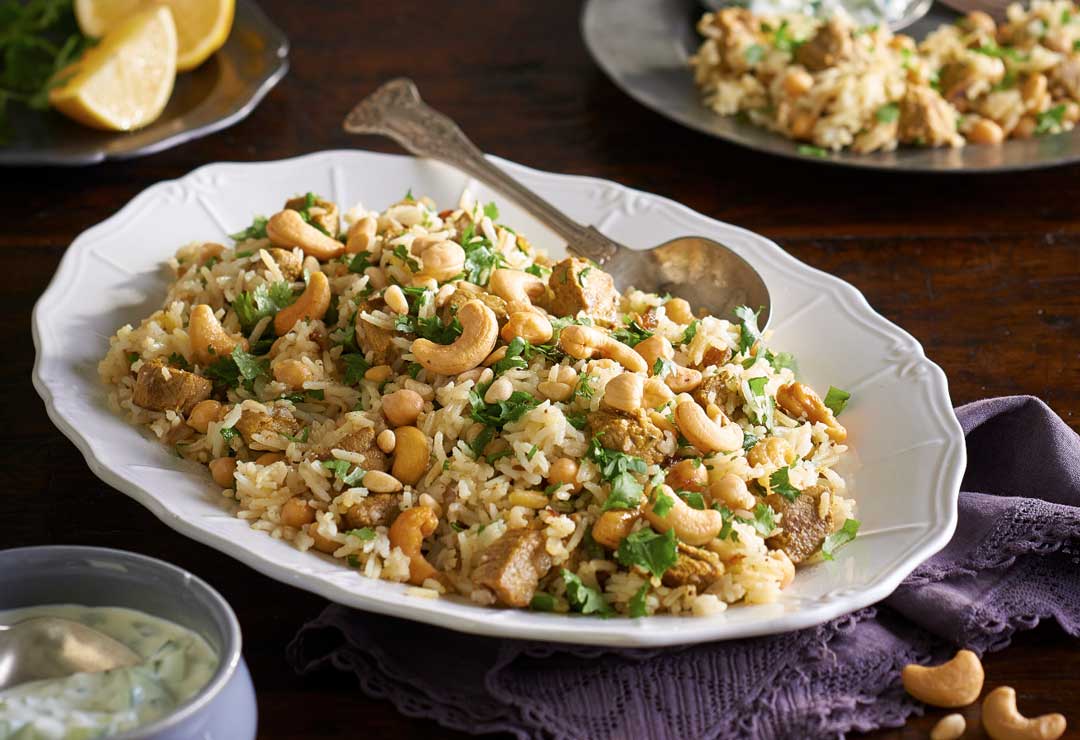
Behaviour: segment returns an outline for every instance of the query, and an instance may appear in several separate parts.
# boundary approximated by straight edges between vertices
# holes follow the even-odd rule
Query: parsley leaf
[[[878,122],[887,124],[895,122],[899,116],[899,105],[895,102],[890,102],[878,108],[875,115]]]
[[[246,240],[267,238],[266,227],[268,220],[266,217],[259,215],[254,217],[250,226],[238,232],[228,235],[236,242],[241,242]]]
[[[735,315],[741,320],[740,329],[739,351],[744,354],[748,354],[754,344],[761,339],[761,335],[758,325],[758,317],[763,309],[759,308],[756,312],[745,306],[739,306],[734,311]]]
[[[506,264],[505,257],[494,249],[490,241],[482,236],[475,235],[474,227],[471,225],[462,232],[461,244],[466,254],[462,278],[477,285],[484,286],[488,283],[492,271]]]
[[[677,491],[676,494],[681,498],[692,508],[698,510],[704,510],[706,507],[704,498],[702,494],[698,492],[688,491]]]
[[[835,551],[840,547],[854,540],[856,536],[861,523],[857,520],[852,518],[847,518],[840,529],[826,537],[821,548],[821,554],[823,559],[828,560],[833,560]]]
[[[635,346],[639,343],[653,336],[652,332],[640,326],[635,319],[630,319],[625,321],[625,326],[615,330],[612,334],[613,338],[631,347]]]
[[[754,423],[762,425],[768,428],[772,428],[772,413],[774,406],[774,400],[766,394],[765,388],[768,382],[768,378],[762,376],[749,379],[746,386],[750,392],[750,404],[751,418]]]
[[[646,583],[634,594],[629,603],[629,617],[634,618],[647,616],[646,598],[650,587],[650,583]]]
[[[1064,122],[1064,117],[1066,106],[1062,103],[1036,115],[1037,124],[1034,132],[1037,136],[1055,132],[1060,130]]]
[[[470,389],[469,398],[472,419],[499,430],[508,423],[518,420],[531,409],[538,405],[539,401],[531,395],[523,391],[514,391],[508,399],[493,403],[484,403],[483,396],[490,384]]]
[[[499,218],[499,210],[494,202],[490,202],[483,206],[483,214],[494,222]]]
[[[358,529],[351,529],[344,532],[348,536],[356,537],[362,541],[367,542],[376,539],[377,535],[376,531],[370,527],[365,527]]]
[[[797,147],[797,153],[804,156],[808,156],[820,158],[825,158],[828,156],[828,152],[823,148],[804,144]]]
[[[800,491],[793,486],[790,482],[790,465],[779,469],[772,474],[769,479],[770,489],[771,493],[779,494],[789,501],[793,501],[800,495]]]
[[[530,602],[530,609],[535,611],[548,612],[554,611],[556,603],[554,596],[548,593],[542,592],[536,592]]]
[[[852,394],[830,385],[829,389],[824,400],[824,404],[833,412],[834,416],[838,416],[843,411]]]
[[[660,577],[677,562],[677,542],[673,528],[663,534],[659,534],[651,529],[646,528],[633,533],[622,540],[616,552],[616,559],[622,564],[628,566],[638,565],[649,572],[654,576]]]
[[[364,355],[358,353],[342,354],[341,358],[345,365],[345,370],[344,383],[351,386],[356,385],[363,379],[365,374],[370,367],[369,363],[365,360]]]
[[[232,303],[232,307],[245,331],[250,331],[258,321],[266,317],[270,317],[294,302],[295,298],[290,284],[283,281],[272,283],[263,283],[252,290],[240,293]]]
[[[757,533],[764,537],[768,537],[775,528],[775,513],[771,507],[763,502],[759,502],[755,507],[753,513],[754,517],[752,520],[748,519],[743,519],[744,522],[753,526]]]
[[[362,273],[369,267],[373,266],[373,263],[370,261],[371,253],[367,251],[359,251],[351,259],[349,263],[348,269],[350,273]]]
[[[670,496],[663,492],[657,494],[652,510],[654,514],[662,518],[665,517],[674,505],[674,499]]]
[[[564,568],[560,573],[566,587],[567,598],[572,609],[583,614],[591,614],[596,613],[604,617],[613,615],[614,611],[598,590],[585,585],[577,575]]]
[[[234,388],[242,384],[250,390],[256,379],[269,375],[269,362],[265,359],[259,359],[255,356],[243,350],[238,344],[229,356],[223,357],[205,369],[205,375],[219,385],[223,385]]]
[[[744,55],[746,62],[750,65],[755,65],[761,61],[765,54],[765,48],[759,44],[754,44],[746,48]]]
[[[687,326],[677,344],[686,345],[692,341],[696,335],[701,321],[696,319]]]

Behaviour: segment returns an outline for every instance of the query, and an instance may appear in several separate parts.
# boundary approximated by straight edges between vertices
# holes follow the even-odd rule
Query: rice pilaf
[[[182,247],[168,263],[175,279],[161,308],[138,325],[120,327],[98,369],[114,408],[183,457],[206,465],[241,519],[270,536],[328,554],[367,577],[407,583],[416,597],[460,595],[478,604],[602,615],[715,614],[730,604],[772,603],[795,578],[797,564],[828,557],[859,528],[845,480],[833,469],[846,451],[847,431],[836,419],[848,395],[832,387],[824,399],[797,379],[793,357],[770,349],[750,307],[732,317],[696,316],[684,300],[629,290],[620,294],[600,266],[575,257],[553,262],[466,192],[456,208],[439,212],[431,200],[408,195],[379,213],[356,206],[340,217],[337,206],[311,193],[289,200],[283,210],[233,236],[235,246],[203,242]]]

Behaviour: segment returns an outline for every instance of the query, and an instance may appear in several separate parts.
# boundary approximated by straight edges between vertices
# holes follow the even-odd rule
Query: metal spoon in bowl
[[[9,626],[0,625],[0,691],[34,680],[65,677],[75,673],[94,673],[138,664],[143,660],[139,655],[115,639],[76,621],[57,617],[36,617],[19,621]]]
[[[600,264],[622,289],[632,286],[648,292],[667,293],[686,299],[691,305],[718,317],[731,317],[735,308],[742,305],[763,309],[757,320],[764,329],[770,318],[770,296],[764,281],[747,261],[726,246],[705,237],[689,236],[670,240],[647,250],[633,250],[609,239],[592,226],[582,226],[488,161],[452,120],[424,104],[413,81],[401,78],[389,81],[355,106],[344,122],[346,132],[387,135],[413,154],[443,161],[480,180],[517,202],[566,241],[570,251]]]

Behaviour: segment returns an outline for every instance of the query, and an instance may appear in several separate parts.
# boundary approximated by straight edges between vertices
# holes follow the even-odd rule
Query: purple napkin
[[[1008,397],[971,403],[956,410],[967,436],[969,467],[962,484],[957,533],[946,548],[916,570],[886,601],[815,628],[769,637],[656,650],[612,650],[476,637],[332,605],[302,629],[287,650],[291,663],[301,674],[326,667],[354,673],[367,695],[389,699],[403,714],[429,718],[454,729],[476,733],[506,731],[520,738],[715,738],[744,737],[773,738],[842,737],[847,732],[902,725],[910,714],[923,711],[899,686],[899,669],[907,663],[948,657],[960,645],[981,653],[1005,648],[1014,633],[1053,617],[1069,635],[1080,636],[1080,438],[1040,400],[1032,397]]]

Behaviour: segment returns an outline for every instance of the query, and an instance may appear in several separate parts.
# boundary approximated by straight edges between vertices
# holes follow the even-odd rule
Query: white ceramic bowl
[[[262,573],[346,605],[486,635],[618,646],[678,644],[773,633],[811,626],[885,598],[912,569],[947,543],[956,524],[956,500],[965,463],[964,437],[952,409],[944,373],[925,357],[917,340],[873,311],[854,287],[797,261],[764,237],[705,217],[669,200],[598,179],[544,173],[499,159],[493,161],[581,222],[590,224],[632,247],[646,247],[680,235],[708,235],[736,250],[760,271],[773,297],[772,346],[795,353],[804,380],[821,390],[831,384],[854,393],[843,418],[861,465],[848,474],[863,525],[857,540],[841,550],[835,561],[804,568],[779,604],[731,608],[719,616],[699,619],[667,617],[606,620],[484,608],[455,600],[408,597],[402,585],[366,579],[331,558],[298,551],[232,517],[204,468],[179,459],[109,410],[95,369],[111,334],[124,323],[135,324],[161,305],[169,278],[162,264],[180,245],[194,240],[220,240],[249,224],[253,214],[274,212],[287,197],[311,189],[347,207],[359,201],[381,209],[410,189],[452,205],[466,184],[484,200],[496,199],[504,220],[554,256],[566,251],[556,237],[514,205],[445,165],[415,158],[354,151],[327,151],[278,162],[209,164],[180,179],[151,186],[115,215],[76,238],[34,311],[35,384],[53,421],[77,445],[98,477],[138,500],[173,529],[243,561]]]

